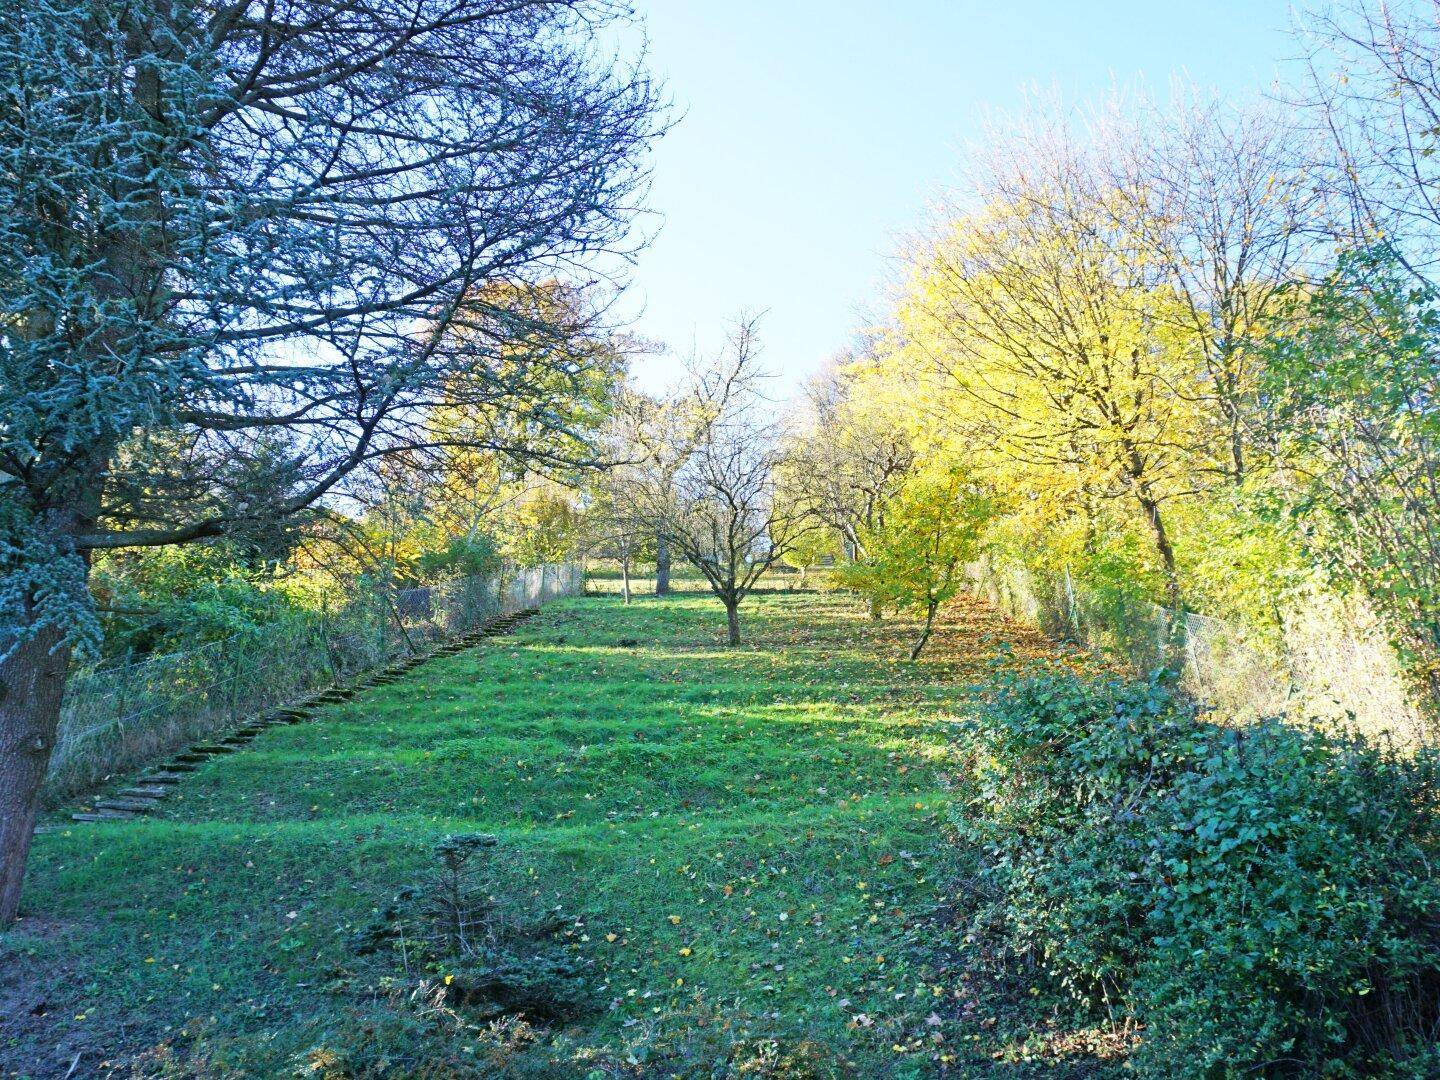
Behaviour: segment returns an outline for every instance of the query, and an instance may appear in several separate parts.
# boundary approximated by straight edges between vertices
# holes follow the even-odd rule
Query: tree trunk
[[[670,583],[671,561],[667,540],[664,536],[656,536],[656,563],[655,596],[664,596],[670,594]]]
[[[1166,605],[1178,613],[1183,610],[1182,595],[1176,565],[1175,555],[1157,502],[1143,495],[1140,499],[1141,506],[1147,520],[1151,527],[1157,553],[1160,557],[1165,583]]]
[[[622,577],[622,591],[624,603],[628,605],[631,601],[631,597],[630,574],[629,569],[630,559],[628,545],[622,549],[621,561]]]
[[[33,834],[40,792],[54,746],[70,653],[68,646],[59,646],[63,636],[59,630],[46,630],[20,645],[5,662],[0,662],[0,928],[8,924],[17,914],[26,863]]]
[[[728,638],[729,646],[734,647],[740,645],[740,626],[738,612],[738,602],[731,600],[724,600],[727,618]]]
[[[930,602],[927,606],[925,621],[921,634],[910,651],[909,660],[913,662],[917,659],[930,638],[933,630],[933,624],[938,608],[938,602]]]
[[[798,587],[802,590],[806,587],[808,567],[807,565],[800,565],[799,570]]]
[[[1232,350],[1228,349],[1220,364],[1220,371],[1217,375],[1217,384],[1220,389],[1219,400],[1221,411],[1229,430],[1229,451],[1231,459],[1231,481],[1238,486],[1244,482],[1247,467],[1244,422],[1244,412],[1241,403],[1240,376],[1235,367],[1236,357]]]
[[[1238,413],[1231,420],[1231,431],[1230,436],[1233,473],[1233,482],[1238,486],[1244,482],[1246,470],[1246,465],[1244,433]]]
[[[878,599],[871,598],[869,601],[869,616],[871,620],[878,621],[881,619],[882,615],[881,605]]]
[[[1137,497],[1152,531],[1156,550],[1160,558],[1165,584],[1165,606],[1168,610],[1165,629],[1165,641],[1162,645],[1167,662],[1175,662],[1183,645],[1184,629],[1184,605],[1174,551],[1169,539],[1158,502],[1142,491]]]

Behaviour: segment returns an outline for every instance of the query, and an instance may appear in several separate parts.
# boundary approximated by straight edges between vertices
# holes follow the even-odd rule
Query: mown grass
[[[422,667],[402,682],[370,691],[310,722],[268,731],[243,752],[213,760],[187,781],[156,820],[68,828],[38,836],[20,924],[3,938],[0,1053],[9,1075],[63,1076],[79,1055],[76,1073],[199,1075],[898,1076],[987,1073],[1011,1034],[953,966],[955,854],[945,835],[956,767],[950,732],[972,678],[1016,630],[975,606],[952,619],[950,652],[925,665],[902,664],[901,629],[868,621],[854,601],[832,594],[769,592],[746,604],[746,647],[724,650],[719,606],[696,593],[624,604],[609,596],[559,601],[512,636]],[[561,948],[581,962],[588,1007],[579,1019],[545,1028],[515,1020],[477,1024],[407,997],[416,980],[445,973],[409,969],[403,947],[360,957],[352,939],[402,886],[426,877],[435,841],[452,832],[492,832],[501,838],[504,904],[565,915]]]

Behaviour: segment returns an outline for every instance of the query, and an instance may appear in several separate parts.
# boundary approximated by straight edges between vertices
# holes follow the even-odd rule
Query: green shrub
[[[415,570],[419,581],[432,582],[459,576],[489,576],[499,572],[503,561],[495,540],[484,534],[475,534],[451,538],[443,549],[422,553],[415,561]]]
[[[1210,723],[1162,683],[1083,677],[1057,666],[1001,677],[973,729],[977,787],[959,823],[963,837],[977,846],[992,921],[1002,926],[1007,953],[1042,970],[1083,1007],[1138,1021],[1145,1029],[1135,1064],[1146,1075],[1436,1075],[1434,1046],[1440,1023],[1440,756],[1428,750],[1408,756],[1362,738],[1295,727],[1273,719],[1238,729]]]
[[[312,614],[318,598],[307,594],[304,585],[275,565],[250,558],[247,553],[223,541],[182,546],[120,551],[98,559],[90,583],[105,616],[105,655],[139,657],[152,654],[183,651],[240,634],[257,633],[278,623],[304,619]]]

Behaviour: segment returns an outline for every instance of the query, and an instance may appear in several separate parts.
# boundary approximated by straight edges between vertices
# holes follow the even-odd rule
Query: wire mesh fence
[[[430,586],[406,589],[358,588],[335,610],[273,625],[183,652],[78,671],[69,678],[45,791],[51,802],[92,786],[106,777],[184,742],[285,704],[478,627],[495,617],[538,606],[553,598],[581,593],[584,573],[578,564],[554,564],[487,577],[458,578]]]
[[[1434,722],[1416,707],[1401,665],[1373,611],[1359,599],[1316,593],[1298,600],[1281,615],[1278,630],[1266,636],[1214,617],[1186,611],[1177,620],[1169,610],[1152,604],[1096,596],[1079,585],[1067,572],[1048,580],[1021,567],[983,560],[969,569],[976,588],[1007,613],[1037,624],[1053,636],[1071,640],[1118,658],[1137,671],[1150,671],[1167,662],[1172,640],[1180,650],[1182,685],[1196,698],[1237,721],[1276,715],[1348,723],[1374,734],[1387,733],[1407,743],[1432,742],[1436,737]]]

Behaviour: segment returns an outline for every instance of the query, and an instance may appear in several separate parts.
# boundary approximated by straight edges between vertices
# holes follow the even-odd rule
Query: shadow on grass
[[[965,708],[967,682],[995,658],[1002,638],[1036,650],[1042,645],[981,607],[959,606],[941,631],[932,660],[901,663],[909,626],[871,620],[846,596],[781,590],[754,596],[744,609],[745,646],[725,649],[720,605],[700,593],[634,601],[589,596],[556,603],[516,635],[418,668],[405,679],[324,711],[314,722],[266,731],[244,752],[213,760],[189,778],[158,820],[60,831],[40,837],[24,902],[31,918],[5,937],[1,971],[26,1019],[0,1048],[0,1062],[40,1077],[69,1053],[123,1059],[167,1043],[183,1063],[225,1061],[253,1076],[310,1069],[315,1053],[351,1055],[348,1075],[367,1075],[360,1048],[433,1075],[505,1075],[547,1060],[615,1066],[606,1076],[644,1076],[626,1061],[721,1052],[775,1057],[822,1046],[818,1072],[759,1071],[754,1075],[927,1075],[952,1059],[990,1062],[999,1037],[980,1025],[936,948],[954,855],[943,834],[952,807],[949,725]],[[567,913],[560,941],[598,1007],[582,1022],[532,1032],[482,1068],[467,1053],[497,1053],[508,1034],[476,1031],[461,1013],[417,1014],[406,993],[444,972],[416,970],[402,947],[359,958],[346,943],[419,870],[438,837],[454,832],[493,832],[515,857],[517,902]]]

